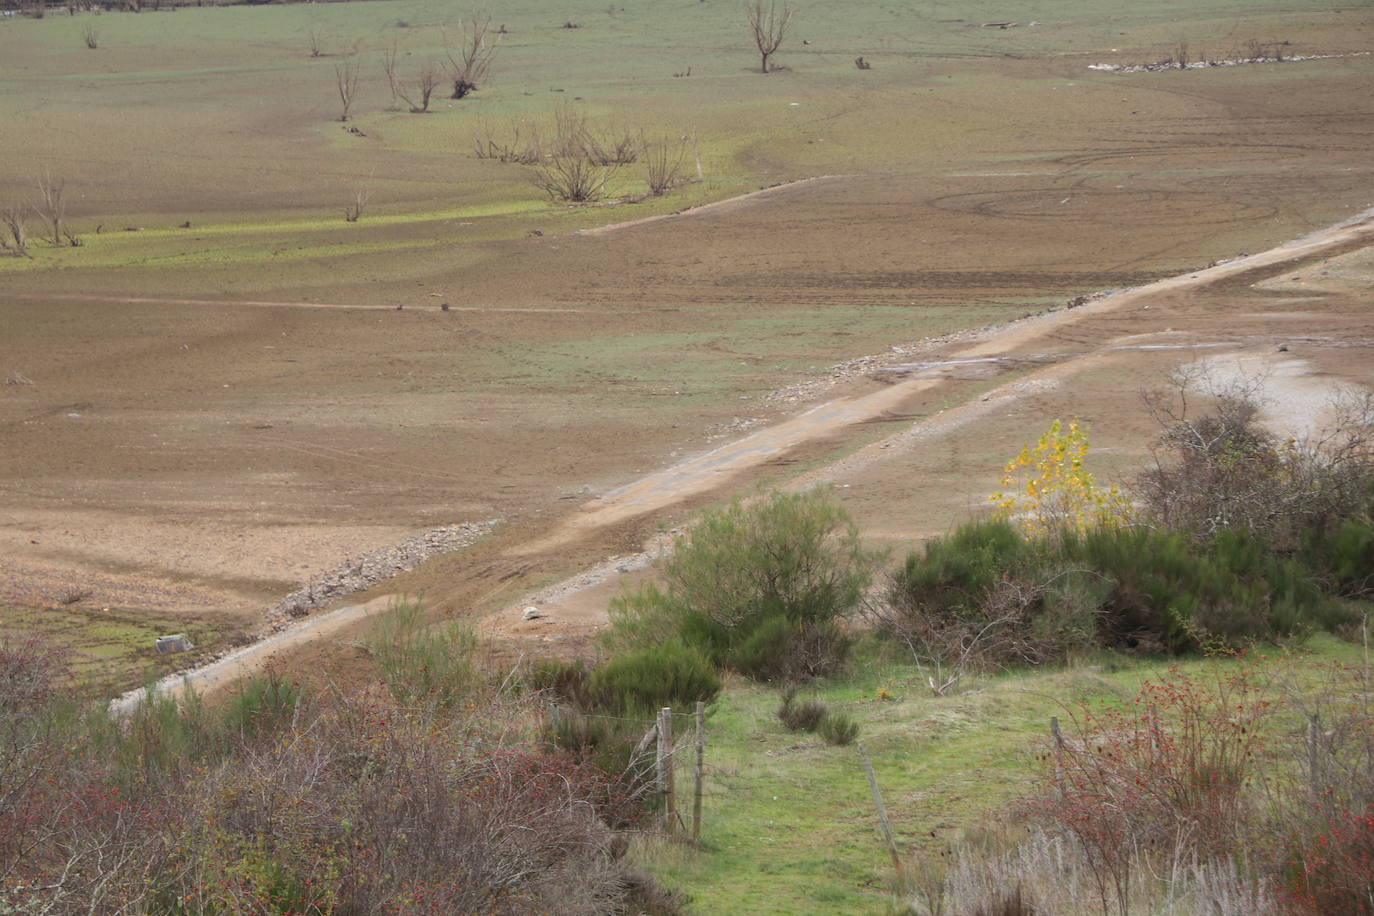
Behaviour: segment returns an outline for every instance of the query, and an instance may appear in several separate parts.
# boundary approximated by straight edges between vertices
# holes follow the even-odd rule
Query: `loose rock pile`
[[[293,620],[307,615],[313,610],[335,599],[364,589],[377,582],[411,569],[433,556],[469,546],[497,524],[499,520],[465,523],[431,529],[394,544],[373,550],[357,558],[350,558],[286,597],[266,612],[270,631],[279,631],[290,625]]]

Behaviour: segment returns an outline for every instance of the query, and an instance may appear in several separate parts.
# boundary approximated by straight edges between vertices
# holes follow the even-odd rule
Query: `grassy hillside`
[[[1358,662],[1361,648],[1322,636],[1289,651],[1273,651],[1263,660],[1191,660],[1177,663],[1104,654],[1060,670],[1017,673],[968,681],[954,696],[933,696],[921,674],[887,647],[856,662],[854,675],[818,684],[813,694],[834,709],[847,711],[861,723],[860,742],[872,760],[902,859],[914,873],[923,860],[940,861],[941,853],[997,827],[1016,800],[1043,790],[1052,715],[1068,724],[1088,712],[1119,708],[1148,680],[1156,680],[1173,670],[1206,680],[1245,668],[1257,674],[1271,700],[1313,689],[1320,670],[1331,661]],[[812,735],[789,733],[777,720],[778,691],[736,681],[727,688],[708,724],[708,782],[701,853],[659,842],[646,843],[640,855],[666,882],[691,894],[695,913],[882,913],[902,910],[891,895],[896,879],[879,827],[859,752],[853,747],[831,747]],[[1276,734],[1302,728],[1297,718],[1274,725]],[[679,787],[690,786],[686,768],[679,770]]]

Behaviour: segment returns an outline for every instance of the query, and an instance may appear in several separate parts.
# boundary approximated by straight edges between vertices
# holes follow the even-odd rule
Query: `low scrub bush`
[[[1305,566],[1334,593],[1342,597],[1368,599],[1374,596],[1374,524],[1367,520],[1346,520],[1333,530],[1308,531],[1305,536],[1300,555]]]
[[[535,663],[526,675],[525,684],[529,690],[548,694],[555,699],[579,709],[590,710],[595,705],[590,685],[591,670],[583,659],[565,661],[557,659],[544,659]]]
[[[1209,545],[1199,545],[1178,534],[1142,529],[1101,529],[1065,536],[1065,558],[1096,572],[1113,583],[1098,613],[1098,639],[1105,646],[1121,648],[1155,648],[1174,653],[1201,649],[1238,648],[1251,641],[1294,635],[1314,626],[1332,627],[1343,617],[1297,562],[1270,553],[1257,536],[1243,530],[1218,531]]]
[[[605,779],[608,792],[600,814],[614,828],[626,827],[638,824],[656,794],[654,745],[648,733],[654,726],[650,723],[559,708],[555,713],[545,734],[548,747],[566,753],[581,766],[591,767]]]
[[[286,679],[275,671],[249,680],[237,689],[223,713],[223,723],[229,733],[251,739],[275,732],[291,723],[305,697],[301,685]]]
[[[1175,377],[1169,390],[1150,394],[1149,405],[1161,427],[1160,455],[1155,468],[1137,478],[1134,488],[1149,518],[1156,524],[1205,542],[1227,528],[1253,533],[1282,553],[1293,552],[1309,535],[1330,533],[1349,520],[1368,522],[1374,505],[1374,395],[1346,395],[1335,405],[1336,421],[1304,438],[1280,440],[1261,425],[1259,404],[1252,387],[1204,387],[1200,393],[1211,398],[1209,410],[1194,414],[1189,406],[1199,393],[1196,379]]]
[[[902,642],[917,662],[930,670],[929,684],[936,693],[944,693],[958,683],[964,672],[994,669],[1013,664],[1037,664],[1060,661],[1095,644],[1099,608],[1108,586],[1102,577],[1065,559],[1061,542],[1026,536],[1006,518],[964,524],[949,536],[932,540],[921,553],[913,552],[893,576],[883,601],[873,603],[868,611],[882,631]]]
[[[776,714],[781,723],[791,732],[816,732],[828,712],[828,708],[823,702],[813,699],[796,702],[796,689],[789,687],[784,693]]]
[[[1094,647],[1169,653],[1238,649],[1254,641],[1299,636],[1313,629],[1337,630],[1354,622],[1352,609],[1328,596],[1303,562],[1273,551],[1258,535],[1243,529],[1224,529],[1202,544],[1182,534],[1142,527],[1111,526],[1062,530],[1055,538],[1025,537],[1004,519],[969,524],[909,555],[888,586],[886,600],[869,610],[882,630],[900,640],[920,663],[932,669],[931,684],[940,693],[954,684],[962,671],[1059,661]],[[1355,557],[1352,562],[1331,561],[1334,568],[1358,570],[1364,544],[1359,529],[1349,526],[1336,531],[1342,547],[1314,543],[1312,554]]]
[[[423,606],[413,602],[401,602],[386,611],[373,628],[367,647],[381,669],[382,678],[397,701],[409,704],[428,704],[451,707],[472,691],[479,680],[472,658],[477,639],[469,628],[457,622],[448,621],[429,626],[425,624]]]
[[[753,503],[736,501],[725,507],[706,511],[677,543],[662,569],[664,586],[651,585],[612,602],[608,646],[616,651],[636,650],[675,638],[704,654],[717,668],[730,667],[758,680],[805,678],[836,669],[848,653],[848,640],[836,622],[857,609],[871,577],[875,556],[863,548],[851,518],[827,491],[819,490],[802,493],[774,493]]]
[[[839,746],[852,744],[857,738],[860,730],[858,723],[845,713],[830,712],[823,717],[817,727],[818,734],[829,744]]]
[[[0,911],[53,913],[146,913],[152,916],[339,913],[396,916],[467,912],[600,914],[650,906],[674,913],[675,897],[619,863],[613,824],[629,823],[638,806],[620,784],[574,754],[542,746],[513,724],[537,720],[536,702],[473,689],[459,705],[401,703],[383,691],[298,702],[300,690],[282,679],[265,678],[249,685],[222,708],[154,693],[124,721],[112,723],[103,704],[86,718],[69,713],[50,680],[60,669],[35,647],[0,647],[0,767]]]
[[[590,677],[589,690],[598,708],[615,713],[648,715],[665,706],[689,706],[698,701],[711,701],[720,691],[723,683],[712,664],[698,651],[675,639],[656,646],[616,656],[595,670]]]
[[[1009,888],[1019,888],[1027,912],[1215,914],[1241,916],[1255,913],[1374,914],[1374,705],[1374,674],[1366,663],[1313,669],[1306,659],[1291,662],[1242,660],[1211,676],[1191,676],[1175,669],[1144,685],[1134,700],[1082,711],[1074,731],[1040,757],[1043,792],[991,830],[968,832],[960,845],[911,869],[906,876],[911,909],[917,913],[997,912]]]

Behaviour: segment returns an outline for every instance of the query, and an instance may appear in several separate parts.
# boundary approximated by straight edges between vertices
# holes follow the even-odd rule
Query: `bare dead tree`
[[[392,46],[383,52],[382,64],[388,83],[392,98],[392,105],[396,108],[400,96],[397,67],[398,63],[398,49],[394,41]]]
[[[39,193],[39,201],[36,207],[39,214],[52,230],[51,241],[54,246],[61,246],[63,237],[63,224],[65,217],[65,204],[64,195],[65,181],[61,179],[54,180],[47,170],[36,182]]]
[[[99,29],[89,22],[83,25],[81,32],[83,40],[87,48],[93,50],[98,48],[99,44]]]
[[[411,84],[399,79],[394,83],[394,90],[401,100],[408,105],[411,113],[427,113],[433,92],[440,82],[442,74],[441,68],[436,61],[431,60],[423,64]]]
[[[490,15],[482,11],[461,23],[461,40],[455,50],[450,44],[446,32],[444,36],[445,51],[449,62],[450,75],[453,81],[453,99],[461,99],[477,90],[486,77],[497,48],[497,41],[487,42],[490,20]]]
[[[323,56],[323,33],[318,23],[312,22],[307,27],[307,42],[311,58],[317,58]]]
[[[584,156],[574,153],[554,153],[536,167],[534,182],[537,187],[549,194],[552,199],[578,203],[596,200],[602,196],[606,186],[619,166],[614,165],[597,165]]]
[[[760,73],[768,73],[773,69],[769,59],[780,47],[794,11],[793,7],[787,2],[780,4],[775,0],[752,0],[745,5],[745,11],[756,47],[761,56]]]
[[[646,170],[646,181],[651,195],[660,196],[672,188],[679,182],[681,169],[685,158],[687,137],[679,137],[676,142],[665,137],[656,142],[643,144],[644,153],[643,158]]]
[[[360,73],[356,60],[350,58],[340,63],[335,65],[336,86],[341,102],[341,111],[340,122],[347,122],[350,111],[355,95]]]
[[[482,124],[474,138],[475,155],[479,159],[494,159],[504,163],[535,164],[544,158],[541,128],[538,123],[511,119],[507,132],[500,133],[488,123]]]
[[[0,209],[0,222],[3,226],[3,231],[0,231],[0,251],[8,252],[18,257],[29,257],[26,222],[29,208],[21,205],[8,205]]]
[[[353,202],[345,208],[344,214],[346,222],[358,222],[363,214],[366,206],[369,194],[367,188],[361,186],[355,190]]]

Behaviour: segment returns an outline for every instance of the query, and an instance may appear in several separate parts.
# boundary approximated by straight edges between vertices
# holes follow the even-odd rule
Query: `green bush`
[[[598,709],[616,713],[646,715],[666,706],[686,707],[700,701],[710,701],[720,692],[722,681],[711,663],[699,652],[674,639],[657,646],[617,656],[593,671],[589,683],[589,689]]]
[[[383,680],[398,702],[413,704],[432,704],[449,708],[472,690],[479,677],[471,659],[477,639],[469,628],[457,622],[446,622],[427,627],[423,619],[423,606],[414,602],[401,602],[383,613],[374,628],[368,643],[369,650],[381,669]]]
[[[871,578],[875,556],[863,548],[851,518],[827,491],[819,490],[802,493],[775,493],[750,504],[737,500],[725,507],[706,511],[677,544],[663,567],[664,586],[652,585],[613,601],[607,645],[615,651],[642,649],[676,637],[701,652],[718,668],[729,667],[764,681],[793,673],[806,677],[836,667],[848,651],[848,642],[832,622],[856,609]]]
[[[800,702],[795,701],[795,689],[789,688],[783,695],[783,699],[777,710],[777,717],[788,730],[794,732],[815,732],[827,715],[828,709],[823,702],[813,699]]]
[[[1305,539],[1301,553],[1304,564],[1334,592],[1342,597],[1359,598],[1374,597],[1374,526],[1365,521],[1347,520],[1334,530],[1309,532]]]
[[[853,640],[832,622],[792,621],[782,615],[763,619],[736,644],[726,649],[721,655],[723,667],[738,671],[758,681],[804,681],[836,673],[844,666]]]
[[[284,678],[274,671],[250,679],[234,693],[223,714],[223,724],[230,735],[251,739],[270,734],[290,724],[304,695],[299,685]]]
[[[1143,529],[1098,529],[1064,539],[1066,556],[1108,578],[1113,584],[1099,611],[1099,640],[1110,647],[1135,647],[1143,642],[1157,642],[1160,648],[1173,653],[1217,646],[1238,647],[1250,641],[1294,635],[1316,626],[1331,627],[1340,613],[1298,562],[1271,553],[1256,535],[1240,529],[1219,531],[1207,546],[1176,534]]]
[[[856,739],[859,733],[859,725],[849,715],[842,713],[830,713],[823,718],[819,724],[817,731],[828,744],[840,746],[852,744]]]
[[[1349,622],[1350,612],[1327,596],[1302,561],[1276,553],[1257,535],[1245,529],[1220,530],[1204,543],[1179,533],[1143,527],[1111,527],[1062,531],[1055,538],[1024,539],[1004,521],[971,523],[909,555],[889,587],[887,608],[876,615],[884,630],[902,640],[921,660],[961,669],[1056,661],[1093,646],[1172,653],[1241,646],[1249,642],[1299,635],[1314,628],[1334,629]],[[1358,529],[1347,525],[1327,540],[1309,539],[1307,565],[1323,565],[1330,570],[1358,571],[1365,544]]]
[[[542,691],[579,709],[590,710],[594,705],[590,684],[591,671],[584,660],[563,661],[558,659],[544,659],[535,663],[525,678],[526,688],[536,692]]]
[[[1007,519],[994,519],[963,524],[948,536],[933,539],[926,544],[922,553],[911,552],[893,580],[889,596],[894,603],[918,607],[928,616],[951,618],[978,615],[992,588],[1031,561],[1032,547]]]

